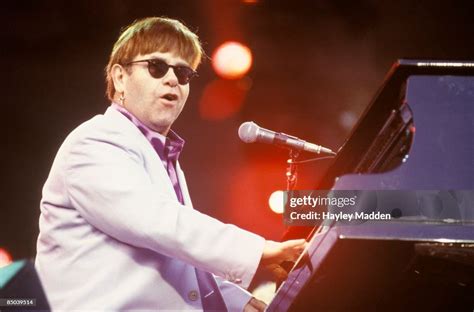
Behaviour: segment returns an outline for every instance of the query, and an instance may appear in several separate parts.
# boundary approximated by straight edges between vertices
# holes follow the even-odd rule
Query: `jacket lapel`
[[[139,144],[140,148],[143,152],[144,160],[144,168],[150,176],[153,183],[164,187],[164,191],[177,200],[178,200],[173,186],[171,181],[162,161],[161,160],[151,144],[135,125],[126,117],[121,113],[113,108],[109,107],[105,112],[104,117],[113,121],[113,125],[117,127],[117,130],[129,134],[130,140],[133,140],[135,144]],[[188,192],[186,187],[182,187],[185,185],[184,178],[180,178],[180,168],[177,171],[180,185],[182,190],[186,205],[190,201]],[[130,146],[134,146],[133,142]]]

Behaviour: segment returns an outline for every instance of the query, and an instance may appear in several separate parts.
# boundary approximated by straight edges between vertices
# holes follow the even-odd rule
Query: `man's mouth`
[[[179,97],[175,94],[171,93],[167,93],[160,97],[162,98],[169,101],[176,101],[178,98]]]

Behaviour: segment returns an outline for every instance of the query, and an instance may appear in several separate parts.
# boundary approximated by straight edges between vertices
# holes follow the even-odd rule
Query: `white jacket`
[[[178,164],[177,171],[186,206],[179,203],[168,175],[155,150],[135,125],[119,112],[109,107],[104,115],[98,115],[78,127],[68,136],[56,155],[51,171],[43,189],[43,197],[41,201],[40,232],[37,244],[36,267],[51,306],[55,310],[178,310],[203,309],[194,267],[210,272],[225,279],[218,278],[218,284],[229,311],[240,311],[250,298],[250,294],[224,279],[240,283],[244,287],[248,286],[258,266],[265,242],[262,237],[217,220],[193,209],[183,173]]]

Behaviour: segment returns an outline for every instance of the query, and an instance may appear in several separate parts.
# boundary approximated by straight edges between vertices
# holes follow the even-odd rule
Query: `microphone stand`
[[[286,191],[289,192],[293,190],[295,188],[297,180],[297,166],[296,161],[300,153],[300,151],[292,149],[291,148],[289,155],[290,157],[287,161],[288,166],[286,172],[287,182],[287,186]]]
[[[287,161],[288,166],[286,171],[287,185],[286,190],[288,198],[293,195],[289,194],[295,189],[297,181],[297,159],[300,154],[300,151],[294,149],[290,149],[289,155],[289,159]],[[283,261],[280,265],[286,272],[290,272],[295,263],[291,261]],[[275,282],[276,290],[278,290],[284,280],[280,280]],[[285,207],[287,204],[285,202]]]
[[[295,189],[297,180],[297,159],[300,153],[298,150],[290,149],[289,155],[289,159],[287,161],[288,167],[287,165],[286,174],[287,183],[286,192],[289,197],[289,193]],[[283,261],[280,265],[281,268],[287,272],[290,272],[295,263],[290,261]],[[275,284],[275,292],[277,291],[283,282],[283,280],[277,280],[270,283]],[[260,288],[263,284],[256,284],[256,288]],[[285,207],[286,205],[288,203],[285,203]]]
[[[327,158],[325,157],[298,162],[297,159],[300,154],[300,150],[290,149],[289,155],[289,159],[287,161],[288,166],[286,171],[287,185],[286,190],[287,194],[287,198],[293,196],[292,191],[294,191],[296,186],[297,180],[297,165],[301,163],[306,163],[310,161]],[[296,263],[289,261],[285,261],[279,264],[285,271],[289,272],[295,267]],[[309,236],[305,239],[311,238],[315,234],[320,232],[322,228],[320,225],[319,227],[315,227],[310,231]],[[277,291],[283,282],[282,280],[275,282]],[[287,209],[286,204],[285,202],[285,209]]]

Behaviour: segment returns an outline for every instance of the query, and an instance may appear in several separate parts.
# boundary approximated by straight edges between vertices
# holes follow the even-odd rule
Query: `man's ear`
[[[115,91],[120,94],[124,92],[125,88],[125,86],[124,85],[127,73],[125,68],[118,64],[114,64],[112,67],[111,71],[111,75],[114,85]]]

